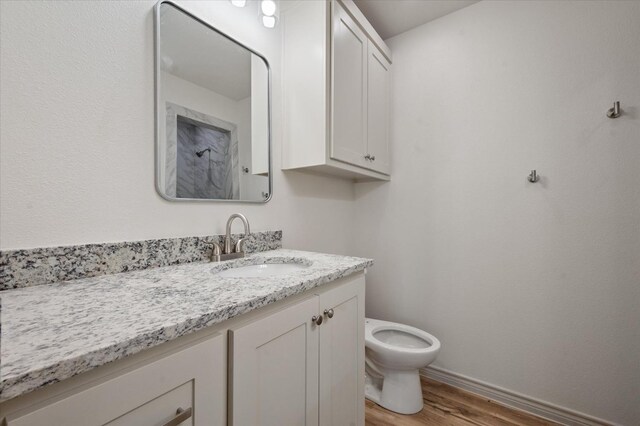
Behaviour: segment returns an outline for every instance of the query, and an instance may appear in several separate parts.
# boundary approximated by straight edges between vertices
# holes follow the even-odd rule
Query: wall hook
[[[612,108],[609,109],[606,114],[608,118],[618,118],[621,114],[620,103],[619,101],[615,101]]]
[[[535,183],[539,181],[540,177],[537,173],[537,171],[535,170],[531,170],[531,171],[527,178],[529,182]]]

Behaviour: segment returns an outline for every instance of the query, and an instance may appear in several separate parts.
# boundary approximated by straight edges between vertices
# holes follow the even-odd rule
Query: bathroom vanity
[[[372,260],[288,250],[272,250],[225,262],[186,264],[71,281],[2,292],[3,367],[0,378],[0,418],[5,426],[70,425],[294,425],[364,425],[364,272]]]
[[[225,240],[194,237],[179,239],[10,251],[4,254],[1,291],[2,327],[0,378],[0,426],[81,425],[364,425],[364,272],[372,260],[288,250],[266,250],[243,257],[248,246],[257,248],[245,217],[236,213],[229,218]],[[156,190],[167,201],[210,201],[266,203],[273,193],[271,135],[271,69],[266,58],[170,0],[160,0],[154,10],[156,145]],[[300,68],[285,65],[287,125],[298,123],[285,132],[284,169],[307,169],[360,180],[389,180],[388,117],[390,51],[351,0],[325,2],[299,2],[285,17],[290,43],[284,46],[285,60],[291,62],[293,51]],[[244,237],[231,239],[231,222],[238,216],[244,224]],[[304,96],[296,110],[308,116],[303,119],[290,111],[295,92]],[[212,263],[200,262],[209,244]],[[295,86],[300,82],[314,89],[309,94]],[[323,60],[314,60],[319,42]],[[269,238],[256,245],[271,246]],[[312,159],[299,155],[312,152]]]

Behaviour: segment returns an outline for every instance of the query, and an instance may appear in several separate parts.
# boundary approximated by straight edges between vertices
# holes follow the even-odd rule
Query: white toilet
[[[365,394],[366,398],[392,411],[403,414],[415,414],[423,409],[423,398],[419,375],[419,369],[425,367],[434,361],[440,351],[440,342],[433,336],[419,329],[407,325],[367,318],[365,322],[366,371]]]

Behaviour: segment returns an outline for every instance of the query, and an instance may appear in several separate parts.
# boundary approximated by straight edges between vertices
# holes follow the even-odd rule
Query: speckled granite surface
[[[2,291],[2,329],[0,383],[0,402],[78,374],[247,312],[362,270],[373,264],[372,260],[342,256],[280,249],[253,254],[245,258],[218,263],[192,263],[83,279],[69,282]],[[308,267],[289,275],[255,278],[220,278],[216,273],[237,265],[266,263],[301,263]]]
[[[0,251],[0,290],[24,287],[145,269],[208,260],[211,250],[205,241],[223,242],[224,236],[220,235],[150,240],[130,242],[109,243],[16,250]],[[245,242],[244,248],[247,253],[257,252],[281,248],[282,231],[253,232]],[[240,236],[236,234],[232,238],[235,242]]]

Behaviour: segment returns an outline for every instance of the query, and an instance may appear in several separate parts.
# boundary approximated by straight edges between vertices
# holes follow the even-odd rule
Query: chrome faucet
[[[225,255],[233,254],[235,256],[228,257],[226,258],[244,257],[244,243],[250,234],[250,226],[248,221],[245,216],[239,213],[235,213],[230,216],[227,222],[226,229],[226,233],[224,241],[223,257]],[[233,222],[237,217],[243,222],[244,228],[244,236],[237,241],[233,250],[232,248],[231,227]]]
[[[224,238],[224,243],[222,247],[216,242],[203,242],[206,244],[212,246],[212,250],[210,258],[212,262],[216,262],[238,258],[244,257],[244,244],[250,233],[250,228],[249,223],[245,216],[236,212],[230,216],[227,222],[226,229],[226,234]],[[233,222],[237,217],[243,222],[244,228],[244,236],[238,240],[232,249],[231,228]]]

